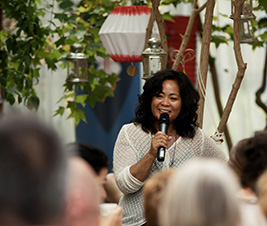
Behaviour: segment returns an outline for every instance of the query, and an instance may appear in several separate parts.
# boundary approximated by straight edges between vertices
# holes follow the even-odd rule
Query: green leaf
[[[215,43],[216,48],[218,48],[220,44],[224,44],[222,43],[227,44],[228,44],[226,37],[218,35],[213,35],[211,38],[211,42]]]
[[[267,26],[267,18],[261,18],[258,22],[259,29],[260,28],[266,28]]]
[[[172,16],[168,13],[163,14],[161,15],[162,19],[167,21],[174,22],[176,21],[173,20],[173,16]]]
[[[262,5],[266,13],[267,13],[267,1],[265,0],[259,0],[260,5]]]
[[[63,9],[71,8],[73,6],[73,2],[69,0],[65,0],[63,1],[59,4],[59,6],[62,10]]]
[[[64,113],[65,109],[65,107],[59,106],[57,110],[53,116],[60,115],[61,117]]]
[[[261,33],[260,38],[265,42],[267,42],[267,32],[266,32],[262,34]]]
[[[27,104],[28,109],[33,110],[33,109],[37,110],[39,106],[39,102],[40,102],[38,97],[36,96],[32,96],[28,99]]]
[[[6,92],[5,94],[5,98],[12,106],[15,102],[15,99],[12,93],[8,92]]]
[[[4,30],[0,30],[0,39],[1,45],[0,45],[1,47],[4,40],[8,35],[6,31]]]
[[[85,13],[89,11],[90,9],[91,8],[87,7],[80,6],[78,9],[79,12],[81,13]]]
[[[64,13],[56,13],[54,18],[59,20],[60,22],[64,22],[68,20],[68,16]]]
[[[75,99],[77,103],[81,104],[84,108],[86,104],[86,100],[88,96],[87,94],[82,94],[84,95],[77,95]]]
[[[99,84],[99,83],[95,77],[92,82],[91,84],[90,82],[90,84],[92,91],[94,91],[96,86]]]
[[[69,108],[71,109],[71,113],[69,114],[68,118],[74,118],[76,126],[77,125],[78,125],[80,121],[81,120],[87,123],[87,121],[85,115],[85,111],[81,109],[77,108]]]
[[[57,47],[61,45],[64,45],[66,38],[67,37],[62,37],[57,41],[55,42],[56,46]]]

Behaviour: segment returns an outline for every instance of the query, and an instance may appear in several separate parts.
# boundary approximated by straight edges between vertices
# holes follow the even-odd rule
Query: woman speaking
[[[189,160],[197,157],[214,158],[226,161],[226,156],[218,147],[213,140],[203,133],[203,132],[197,125],[197,112],[199,98],[199,94],[190,80],[184,73],[168,69],[158,72],[151,78],[147,80],[143,88],[143,92],[139,97],[139,102],[135,113],[135,117],[132,122],[123,126],[120,131],[117,138],[114,149],[114,160],[113,164],[115,177],[118,186],[123,193],[122,199],[121,197],[119,204],[123,209],[123,218],[122,222],[123,226],[136,226],[145,225],[145,219],[143,207],[143,199],[142,188],[146,179],[150,177],[155,172],[170,168],[178,168],[184,164]],[[167,131],[161,131],[159,120],[162,114],[168,114]],[[164,161],[158,161],[158,150],[162,146],[165,150]]]

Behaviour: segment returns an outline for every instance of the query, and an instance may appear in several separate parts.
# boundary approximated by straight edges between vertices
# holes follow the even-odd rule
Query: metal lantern
[[[245,0],[242,6],[240,16],[240,43],[253,43],[258,40],[254,37],[253,24],[252,24],[255,18],[255,16],[253,13],[253,5],[252,0]],[[235,1],[239,1],[237,0],[231,0],[231,14],[230,18],[233,19],[234,14],[235,10],[235,6],[234,5]]]
[[[161,42],[160,40],[155,38],[152,38],[148,40],[148,43],[149,47],[143,51],[142,55],[143,69],[144,73],[142,78],[146,80],[152,77],[156,72],[162,70],[164,66],[164,62],[166,61],[167,54],[165,50],[160,47],[161,46]]]
[[[253,13],[253,7],[252,0],[245,0],[245,1],[242,6],[240,17],[241,20],[246,20],[255,19],[255,17]],[[233,19],[233,17],[235,10],[234,2],[240,0],[231,0],[231,14],[230,18]]]
[[[240,21],[240,43],[254,43],[256,40],[255,36],[254,38],[253,26],[252,24],[253,20],[244,20]]]
[[[67,63],[67,77],[66,82],[68,83],[77,84],[84,83],[88,82],[87,75],[87,69],[88,59],[84,53],[82,53],[83,47],[81,44],[73,44],[71,47],[71,53],[66,57]]]

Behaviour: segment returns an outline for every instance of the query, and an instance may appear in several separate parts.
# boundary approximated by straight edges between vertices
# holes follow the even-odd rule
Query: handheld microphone
[[[160,115],[159,124],[159,131],[161,131],[167,134],[169,123],[169,115],[167,113],[163,113]],[[161,162],[164,161],[165,157],[165,147],[161,146],[158,148],[157,159],[157,160]]]

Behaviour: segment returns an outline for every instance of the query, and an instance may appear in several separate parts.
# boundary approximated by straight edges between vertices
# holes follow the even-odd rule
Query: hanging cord
[[[213,113],[209,100],[206,95],[206,89],[202,88],[204,87],[204,84],[202,78],[200,69],[197,71],[199,71],[198,75],[199,87],[206,104],[208,111],[210,114],[210,118],[215,129],[216,127],[216,121],[213,116]],[[213,134],[215,135],[210,136],[216,143],[217,144],[221,144],[223,141],[223,133],[218,132],[218,130]]]

